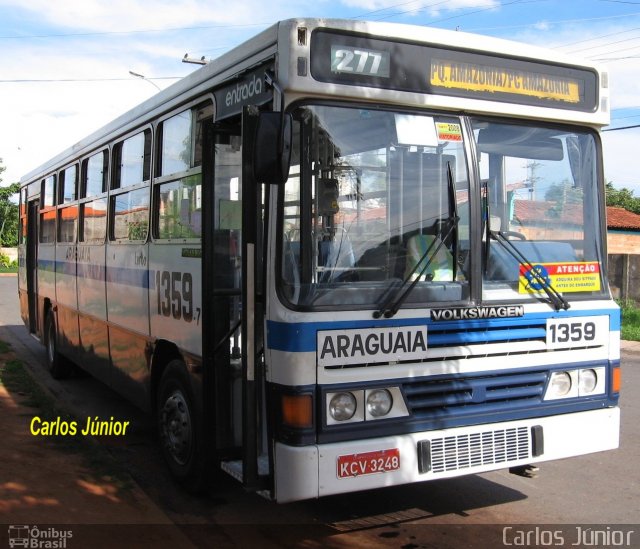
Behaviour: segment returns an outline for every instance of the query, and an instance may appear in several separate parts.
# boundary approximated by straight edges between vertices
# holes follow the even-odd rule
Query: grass
[[[621,339],[632,341],[640,341],[640,309],[631,299],[618,302],[621,308]]]
[[[0,273],[18,273],[18,267],[17,265],[13,266],[12,265],[8,266],[0,265]]]
[[[14,357],[9,344],[0,339],[0,385],[4,386],[8,392],[19,398],[21,404],[33,409],[33,416],[37,415],[44,420],[52,420],[58,417],[63,421],[77,421],[75,417],[58,406],[50,396],[41,389],[28,372],[22,362]],[[54,444],[57,449],[72,453],[80,453],[86,466],[90,469],[94,480],[98,479],[113,484],[119,491],[128,489],[132,486],[131,478],[122,465],[115,461],[102,446],[81,436],[48,436],[43,438],[43,444]]]

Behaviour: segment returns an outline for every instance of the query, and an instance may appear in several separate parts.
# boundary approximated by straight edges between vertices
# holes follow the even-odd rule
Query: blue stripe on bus
[[[82,263],[78,263],[77,268],[77,274],[78,278],[82,278],[87,279],[96,280],[100,281],[105,279],[105,266],[103,265],[90,264]]]
[[[106,278],[107,282],[149,289],[149,271],[146,269],[124,268],[119,268],[107,267],[106,272]]]
[[[609,315],[610,321],[610,331],[620,331],[620,322],[619,309],[574,310],[562,311],[563,312],[532,313],[520,318],[472,320],[444,322],[433,322],[428,318],[364,320],[288,323],[276,321],[267,321],[267,344],[270,349],[288,352],[316,352],[316,332],[324,330],[340,330],[428,325],[430,345],[459,345],[483,341],[490,342],[541,338],[545,336],[545,323],[547,318],[575,318],[589,316]]]
[[[48,260],[38,259],[38,269],[42,271],[47,271],[72,276],[77,276],[78,278],[102,281],[106,280],[107,282],[147,289],[155,289],[155,271],[149,271],[146,269],[118,267],[106,267],[102,265],[79,263],[77,265],[73,262]]]

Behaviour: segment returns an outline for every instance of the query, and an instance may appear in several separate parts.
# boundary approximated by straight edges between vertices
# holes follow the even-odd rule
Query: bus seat
[[[414,280],[420,277],[420,280],[447,281],[453,281],[453,258],[450,252],[437,236],[425,234],[418,234],[409,238],[407,242],[407,258],[405,272],[405,278],[415,267],[415,272],[412,274],[411,279]],[[421,276],[421,271],[429,261],[431,255],[432,259],[424,273]],[[430,247],[432,248],[427,257],[420,261]],[[418,261],[421,264],[416,268]]]

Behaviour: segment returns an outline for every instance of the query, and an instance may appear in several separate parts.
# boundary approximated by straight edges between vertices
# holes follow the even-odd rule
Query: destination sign
[[[430,82],[434,87],[442,87],[481,92],[498,92],[532,96],[544,99],[549,99],[572,103],[578,103],[580,99],[580,82],[576,80],[554,75],[536,73],[498,67],[433,59],[431,63]]]
[[[553,107],[590,112],[596,109],[598,102],[598,88],[597,73],[590,69],[473,52],[380,39],[320,29],[311,34],[311,74],[316,80],[333,83],[506,102],[537,106]]]
[[[361,49],[345,47],[333,45],[331,49],[332,62],[331,62],[332,70],[337,73],[349,73],[389,78],[389,53],[384,51],[372,51]]]

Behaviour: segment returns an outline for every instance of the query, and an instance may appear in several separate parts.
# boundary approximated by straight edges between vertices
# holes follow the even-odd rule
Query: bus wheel
[[[50,311],[46,314],[45,325],[44,340],[45,345],[47,368],[54,379],[62,379],[68,377],[70,372],[69,366],[66,360],[58,351],[58,337],[54,312]]]
[[[185,366],[181,360],[173,360],[167,366],[163,374],[159,385],[157,407],[159,438],[164,458],[173,476],[189,490],[193,492],[199,492],[205,490],[204,475],[204,455],[199,428],[200,421],[194,406],[194,400]]]

